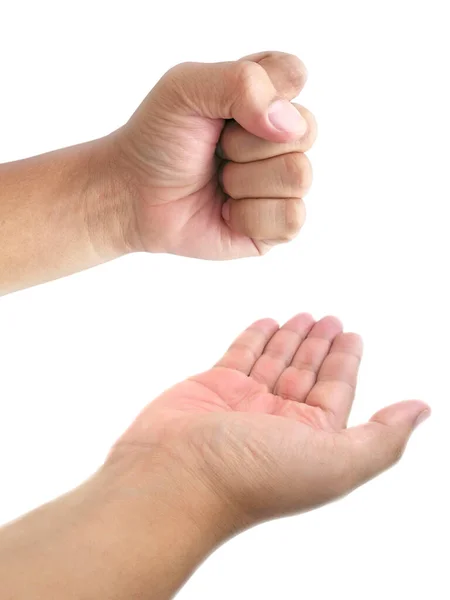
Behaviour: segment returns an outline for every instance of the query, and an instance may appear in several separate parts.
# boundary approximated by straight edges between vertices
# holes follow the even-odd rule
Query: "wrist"
[[[142,249],[136,224],[135,203],[134,196],[116,154],[113,134],[84,145],[84,151],[81,159],[86,173],[86,181],[83,196],[83,202],[85,214],[85,221],[88,235],[94,250],[103,262]]]
[[[70,589],[72,596],[102,600],[127,600],[132,597],[141,600],[167,600],[172,597],[204,559],[232,533],[227,511],[215,497],[192,481],[188,485],[186,477],[154,459],[154,465],[146,467],[132,452],[109,461],[88,481],[70,493],[34,511],[3,529],[0,541],[0,576],[2,587],[8,597],[26,597],[32,600],[44,597],[63,597]]]
[[[137,597],[165,600],[172,597],[196,569],[212,552],[235,532],[235,521],[229,507],[200,481],[193,473],[188,473],[179,465],[167,460],[155,450],[150,461],[141,459],[139,450],[133,450],[107,461],[97,476],[103,490],[107,490],[98,518],[101,524],[94,538],[99,541],[99,556],[109,555],[108,568],[121,572],[125,599],[131,597],[130,589],[134,589]]]
[[[191,531],[193,540],[198,540],[205,553],[209,552],[243,527],[243,521],[237,508],[219,494],[201,475],[196,467],[188,468],[185,462],[177,459],[176,455],[169,456],[167,450],[156,448],[121,448],[119,443],[113,450],[103,468],[106,479],[112,481],[114,505],[124,519],[136,520],[137,529],[141,531],[145,524],[153,525],[155,515],[159,514],[158,522],[167,521],[176,523],[178,528]]]

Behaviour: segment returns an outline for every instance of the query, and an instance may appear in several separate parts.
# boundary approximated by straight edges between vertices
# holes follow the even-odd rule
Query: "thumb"
[[[188,116],[197,116],[213,119],[234,119],[247,131],[257,136],[273,142],[285,142],[302,136],[307,131],[307,122],[289,100],[297,95],[305,78],[305,68],[297,57],[282,53],[274,53],[272,60],[263,59],[259,62],[247,59],[232,62],[212,63],[182,63],[171,69],[159,82],[152,92],[154,100],[160,91],[165,110]]]
[[[348,453],[348,475],[347,488],[352,489],[371,479],[397,462],[402,456],[408,441],[414,429],[431,414],[431,408],[421,401],[405,401],[387,407],[376,413],[366,424],[346,430],[343,435],[347,438],[349,444]]]

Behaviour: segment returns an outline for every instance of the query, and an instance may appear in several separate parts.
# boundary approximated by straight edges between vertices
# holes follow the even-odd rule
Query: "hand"
[[[292,239],[305,221],[303,199],[311,183],[311,166],[304,153],[314,142],[316,131],[314,119],[309,111],[288,101],[298,95],[306,79],[305,67],[296,56],[275,52],[254,54],[235,62],[211,64],[189,63],[176,66],[161,79],[126,125],[112,135],[114,177],[121,173],[134,212],[132,234],[135,249],[209,259],[226,259],[256,255],[267,251],[272,245]],[[220,139],[219,156],[215,153]]]
[[[220,544],[235,533],[263,519],[310,509],[341,496],[393,464],[400,456],[414,426],[430,413],[423,402],[411,401],[393,405],[380,411],[365,425],[349,429],[345,428],[353,397],[361,351],[360,337],[344,333],[338,320],[328,317],[316,323],[304,313],[292,319],[280,329],[272,320],[259,321],[243,333],[214,368],[173,387],[148,406],[116,444],[102,468],[80,487],[3,528],[0,534],[0,580],[6,597],[34,599],[66,597],[69,589],[75,598],[121,599],[150,597],[159,600],[171,599],[200,563]]]
[[[191,486],[206,488],[230,508],[234,528],[240,528],[267,518],[311,509],[342,496],[383,471],[399,459],[414,427],[429,414],[429,407],[421,401],[406,401],[384,408],[363,425],[347,429],[346,424],[351,409],[362,350],[361,339],[355,334],[342,332],[342,326],[334,317],[327,317],[316,323],[310,315],[300,314],[281,327],[269,319],[256,322],[238,338],[214,368],[179,384],[164,393],[146,408],[112,450],[109,460],[132,455],[139,474],[139,486],[145,486],[145,479],[156,463],[163,463],[165,473],[178,473],[173,478],[174,491],[181,471]],[[200,494],[191,508],[194,512],[201,503]]]

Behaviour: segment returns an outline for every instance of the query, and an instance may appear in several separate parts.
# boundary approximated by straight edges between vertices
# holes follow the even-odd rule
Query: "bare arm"
[[[111,157],[109,138],[84,144],[7,164],[0,165],[0,295],[73,273],[120,256],[128,251],[130,242],[127,238],[127,228],[130,221],[130,204],[124,201],[124,187],[114,175],[114,167]]]
[[[221,540],[227,523],[216,502],[177,477],[170,480],[160,474],[147,472],[138,487],[119,465],[113,469],[103,469],[89,481],[70,493],[36,510],[2,529],[0,537],[0,575],[2,600],[130,600],[165,600],[171,598],[189,576]]]

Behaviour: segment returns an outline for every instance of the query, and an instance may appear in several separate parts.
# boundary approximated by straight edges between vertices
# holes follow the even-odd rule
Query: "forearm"
[[[40,600],[57,599],[72,600],[166,600],[172,597],[197,567],[223,538],[226,520],[214,504],[187,489],[182,494],[177,482],[168,483],[165,478],[149,476],[146,484],[136,487],[134,478],[101,472],[83,486],[0,530],[0,575],[2,600]],[[193,505],[198,517],[193,519],[190,513]]]
[[[132,241],[132,207],[125,197],[127,189],[115,169],[110,150],[110,137],[98,140],[19,161],[0,165],[0,295],[76,272],[115,258],[129,251]]]

